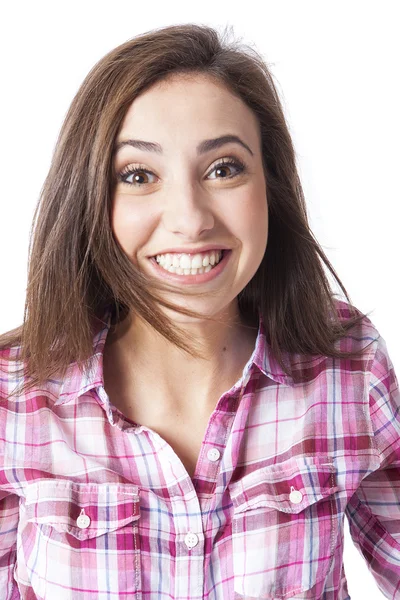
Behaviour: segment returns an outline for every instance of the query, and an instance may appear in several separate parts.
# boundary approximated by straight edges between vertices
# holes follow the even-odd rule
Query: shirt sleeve
[[[376,348],[376,352],[370,367],[369,410],[375,450],[380,462],[379,467],[362,480],[361,484],[350,500],[346,508],[346,515],[349,521],[350,533],[354,543],[366,561],[369,569],[376,581],[379,588],[385,597],[394,600],[400,599],[400,397],[399,386],[393,366],[387,352],[385,341],[379,336]]]
[[[19,496],[5,492],[0,489],[0,584],[1,598],[4,600],[20,600],[20,594],[16,583],[13,574],[16,558],[17,530],[19,515]]]

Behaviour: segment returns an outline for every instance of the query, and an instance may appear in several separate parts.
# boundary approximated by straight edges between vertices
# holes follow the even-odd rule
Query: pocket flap
[[[260,507],[267,507],[287,513],[296,514],[313,504],[337,491],[335,469],[332,456],[300,456],[291,458],[281,463],[259,469],[245,476],[237,482],[229,486],[230,493],[235,513],[239,513],[248,510]]]
[[[139,497],[139,487],[134,485],[119,483],[77,483],[65,480],[48,479],[35,482],[28,486],[26,493],[25,509],[27,521],[40,525],[44,524],[49,525],[59,532],[69,533],[77,539],[84,540],[99,536],[118,529],[140,518]],[[83,515],[89,518],[82,521],[83,527],[77,526],[78,518]]]

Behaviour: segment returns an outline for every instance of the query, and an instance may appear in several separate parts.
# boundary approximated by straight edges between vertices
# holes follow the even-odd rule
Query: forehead
[[[227,128],[243,134],[246,129],[249,133],[249,128],[253,130],[253,136],[258,134],[258,123],[256,117],[244,101],[230,90],[225,84],[206,74],[183,73],[171,75],[153,85],[135,99],[130,106],[123,120],[118,139],[122,139],[126,134],[141,133],[158,139],[164,130],[169,135],[177,135],[179,131],[189,133],[195,136],[197,130],[199,136],[204,134],[206,129],[211,136],[216,127],[220,133]]]

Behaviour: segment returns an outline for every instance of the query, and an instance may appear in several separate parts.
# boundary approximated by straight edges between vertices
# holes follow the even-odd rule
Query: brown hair
[[[167,287],[151,282],[136,269],[114,238],[111,226],[111,207],[115,175],[113,168],[113,151],[119,129],[130,104],[150,86],[174,74],[205,74],[223,84],[254,112],[260,127],[269,216],[269,232],[266,252],[256,273],[237,298],[243,321],[254,324],[262,314],[269,342],[280,366],[290,374],[281,352],[347,357],[353,354],[341,352],[333,344],[365,316],[352,307],[347,292],[309,227],[303,193],[296,166],[295,153],[273,78],[261,56],[252,48],[237,41],[230,42],[213,28],[196,24],[182,24],[149,31],[130,40],[111,51],[92,68],[75,96],[63,123],[34,217],[31,233],[27,291],[23,325],[0,336],[0,349],[19,346],[16,356],[24,363],[25,389],[41,383],[56,373],[65,374],[67,366],[74,360],[81,365],[93,352],[93,325],[110,304],[114,309],[114,322],[120,322],[132,309],[169,341],[193,355],[199,355],[174,324],[166,320],[158,305],[175,308],[156,293]],[[340,319],[333,294],[323,267],[323,262],[350,303],[351,318]],[[193,315],[192,311],[176,308],[180,313]],[[3,352],[3,357],[11,359],[15,354]]]

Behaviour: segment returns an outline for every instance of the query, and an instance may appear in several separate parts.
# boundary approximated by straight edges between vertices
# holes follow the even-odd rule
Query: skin
[[[207,415],[215,406],[219,396],[237,381],[254,348],[257,330],[245,328],[240,320],[236,297],[257,271],[266,249],[268,234],[268,213],[265,178],[262,163],[261,140],[258,122],[251,110],[222,84],[205,75],[176,75],[155,85],[134,100],[126,115],[117,138],[117,143],[131,138],[159,143],[163,149],[163,155],[124,145],[116,154],[115,168],[118,173],[129,165],[143,165],[155,175],[140,172],[141,187],[118,181],[113,195],[112,218],[113,233],[132,262],[142,271],[151,275],[149,258],[168,248],[220,243],[232,249],[230,261],[221,275],[207,283],[195,286],[201,292],[209,291],[204,298],[189,297],[183,285],[167,296],[170,301],[216,318],[218,323],[186,316],[163,308],[164,313],[182,328],[189,338],[200,341],[208,360],[192,358],[166,341],[135,315],[128,317],[107,339],[104,357],[104,376],[106,389],[119,403],[119,408],[139,422],[149,420],[151,406],[163,420],[178,414],[195,416]],[[239,136],[250,148],[253,155],[240,145],[232,142],[199,156],[195,147],[205,139],[215,138],[229,133]],[[224,166],[226,178],[212,168],[227,157],[237,158],[246,164],[245,172],[229,178],[238,172],[233,165]],[[130,175],[128,182],[138,181],[138,176]]]

